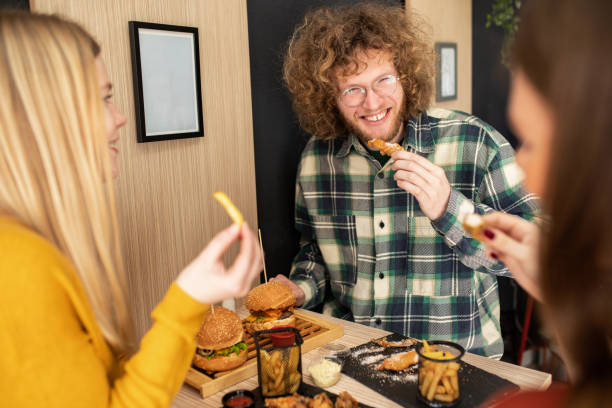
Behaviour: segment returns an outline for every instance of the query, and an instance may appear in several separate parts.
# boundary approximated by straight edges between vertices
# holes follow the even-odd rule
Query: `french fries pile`
[[[420,359],[419,372],[419,391],[422,396],[430,401],[435,400],[443,402],[454,402],[459,396],[458,371],[460,367],[459,362],[451,362],[445,363],[432,361],[425,359]],[[456,357],[450,353],[438,350],[435,346],[431,346],[423,339],[423,347],[421,354],[426,357],[439,360],[451,360]]]
[[[286,394],[291,394],[297,391],[301,382],[301,375],[298,369],[300,358],[300,351],[298,346],[293,347],[273,350],[270,354],[267,350],[260,350],[261,388],[263,396],[276,396]]]

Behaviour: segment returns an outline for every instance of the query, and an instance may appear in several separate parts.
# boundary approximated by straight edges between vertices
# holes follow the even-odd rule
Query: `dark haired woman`
[[[486,243],[488,255],[505,262],[518,282],[537,299],[542,301],[547,322],[556,336],[572,382],[571,388],[561,391],[557,387],[543,395],[518,395],[503,406],[556,406],[597,407],[612,406],[612,216],[612,111],[612,1],[594,0],[587,3],[569,0],[538,0],[527,2],[523,8],[514,51],[514,76],[509,108],[510,120],[522,144],[516,159],[525,172],[527,188],[541,196],[549,219],[541,229],[509,214],[494,213],[485,217],[489,229]]]

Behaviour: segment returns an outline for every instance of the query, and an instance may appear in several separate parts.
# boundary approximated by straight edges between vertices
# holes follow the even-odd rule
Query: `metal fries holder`
[[[275,397],[279,396],[290,395],[297,391],[302,380],[301,347],[303,340],[298,330],[294,328],[281,328],[269,330],[256,331],[253,336],[257,354],[258,380],[261,391],[262,397]],[[277,346],[272,343],[269,336],[275,333],[282,333],[293,332],[294,336],[293,344],[281,346]]]
[[[466,350],[461,345],[447,341],[428,341],[429,347],[435,347],[438,351],[443,352],[448,355],[442,359],[428,357],[425,352],[423,343],[417,344],[417,351],[419,359],[418,368],[418,378],[417,399],[429,407],[436,408],[443,408],[452,407],[460,403],[461,399],[459,375],[460,361]]]

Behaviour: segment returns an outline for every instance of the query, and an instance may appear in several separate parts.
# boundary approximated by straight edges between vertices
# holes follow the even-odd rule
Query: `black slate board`
[[[383,351],[374,352],[354,353],[359,350],[381,348],[372,341],[353,348],[342,357],[344,362],[342,372],[404,407],[422,407],[426,405],[417,400],[416,365],[397,374],[385,371],[376,371],[375,366],[381,362],[363,365],[363,362],[376,355],[389,355],[415,349],[415,346],[398,348],[387,348]],[[502,390],[506,391],[502,395],[508,395],[519,390],[518,386],[500,377],[461,361],[461,367],[459,371],[459,377],[461,396],[461,401],[454,407],[461,408],[470,408],[478,406]],[[407,337],[394,333],[384,337],[389,341],[401,341]],[[414,374],[414,380],[400,379],[412,374]]]
[[[334,404],[336,400],[337,394],[332,393],[318,387],[310,385],[306,383],[302,382],[298,390],[298,394],[308,397],[313,397],[318,394],[322,392],[326,393]],[[265,406],[264,399],[261,395],[261,389],[262,388],[258,387],[250,391],[255,395],[255,404],[257,408],[264,408]],[[373,408],[373,407],[360,403],[359,404],[359,408]],[[353,398],[356,399],[354,395]]]

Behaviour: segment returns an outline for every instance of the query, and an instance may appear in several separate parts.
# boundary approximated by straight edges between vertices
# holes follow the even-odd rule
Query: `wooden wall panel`
[[[457,100],[438,102],[433,101],[434,106],[452,109],[458,109],[470,113],[472,109],[472,0],[408,0],[407,5],[412,7],[432,25],[433,31],[433,38],[435,42],[457,42],[457,76],[458,96]]]
[[[80,23],[99,40],[110,77],[114,84],[114,101],[128,118],[128,123],[120,132],[119,178],[115,182],[125,262],[128,270],[132,300],[138,332],[142,335],[150,324],[150,312],[179,272],[205,245],[216,232],[230,224],[230,220],[212,197],[213,191],[224,190],[242,210],[248,223],[257,228],[248,36],[245,0],[157,0],[120,2],[112,0],[83,1],[79,0],[31,0],[32,11],[59,13]],[[136,144],[136,137],[128,25],[130,20],[199,27],[201,73],[205,138],[199,138]],[[238,252],[235,246],[230,252],[229,259]]]

